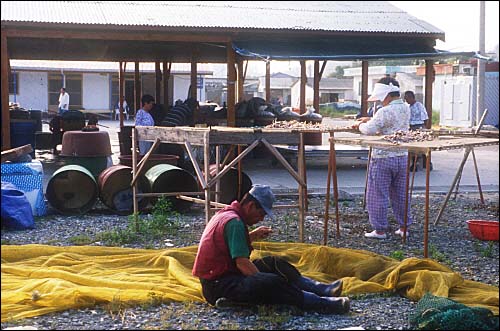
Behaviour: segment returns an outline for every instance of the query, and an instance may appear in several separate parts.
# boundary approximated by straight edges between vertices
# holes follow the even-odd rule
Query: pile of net
[[[392,134],[384,136],[383,139],[392,143],[393,144],[397,145],[401,143],[415,142],[428,141],[433,141],[434,137],[431,132],[418,130],[412,131],[404,131],[398,130]]]
[[[492,313],[489,309],[477,307],[470,307],[447,298],[435,296],[427,292],[418,303],[416,307],[415,312],[410,315],[410,325],[412,329],[423,330],[499,330],[499,318]]]

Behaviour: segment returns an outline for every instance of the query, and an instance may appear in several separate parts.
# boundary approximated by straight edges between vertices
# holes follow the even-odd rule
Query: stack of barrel
[[[102,171],[97,180],[87,168],[77,165],[67,165],[57,170],[53,175],[48,184],[46,194],[47,199],[53,208],[64,215],[73,215],[84,214],[92,209],[99,198],[105,206],[121,216],[133,213],[133,199],[131,183],[132,177],[132,168],[124,165],[114,165]],[[183,169],[171,164],[159,164],[153,166],[137,179],[138,193],[201,192],[201,186],[192,174]],[[234,167],[220,179],[219,202],[229,204],[250,190],[252,183],[248,176],[242,172],[240,193],[238,190],[238,172]],[[170,197],[166,197],[171,203],[174,210],[181,212],[185,212],[190,209],[192,202]],[[144,211],[150,202],[154,204],[156,200],[142,197],[138,199],[139,211]],[[215,176],[215,165],[211,165],[211,174]],[[215,190],[212,190],[211,200],[215,201]]]

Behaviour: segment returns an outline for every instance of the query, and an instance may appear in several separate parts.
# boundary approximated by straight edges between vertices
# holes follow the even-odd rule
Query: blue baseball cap
[[[273,217],[272,208],[273,204],[276,200],[274,195],[270,187],[266,185],[258,184],[254,184],[248,193],[252,196],[257,200],[262,208],[268,216]]]

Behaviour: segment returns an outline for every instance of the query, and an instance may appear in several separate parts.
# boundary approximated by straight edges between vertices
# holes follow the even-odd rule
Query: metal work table
[[[147,194],[150,196],[170,195],[179,198],[205,204],[205,212],[207,224],[211,216],[211,206],[221,207],[226,205],[216,202],[210,201],[211,186],[216,185],[216,201],[218,189],[217,184],[218,180],[257,146],[262,143],[277,159],[297,182],[299,195],[298,205],[278,205],[273,208],[282,208],[299,207],[299,240],[303,243],[304,235],[304,213],[307,209],[307,186],[304,150],[304,133],[330,133],[331,138],[335,132],[344,131],[353,132],[351,128],[310,129],[257,128],[215,127],[204,128],[196,127],[163,127],[139,126],[132,130],[132,152],[133,176],[132,182],[133,190],[134,212],[137,216],[137,198],[142,195],[137,193],[135,183],[142,170],[143,166],[154,149],[161,142],[179,144],[184,146],[195,170],[198,179],[204,192],[205,200],[188,197],[181,192]],[[284,145],[298,145],[297,162],[297,172],[273,145]],[[155,143],[138,165],[137,160],[137,140],[153,141]],[[224,162],[220,162],[218,149],[219,145],[238,145],[238,155],[230,162],[232,150],[227,153]],[[216,157],[217,171],[215,176],[211,178],[209,168],[210,164],[210,146],[216,146]],[[194,156],[192,145],[203,147],[204,171],[202,172]],[[189,192],[190,195],[196,195],[196,192]],[[244,150],[240,150],[242,146],[247,146]]]
[[[325,205],[325,214],[324,243],[326,246],[327,238],[327,229],[329,217],[329,203],[328,205],[331,178],[333,178],[335,209],[336,207],[336,214],[337,236],[340,236],[339,225],[338,192],[337,188],[336,157],[335,144],[359,145],[374,148],[384,148],[405,149],[409,152],[424,153],[427,157],[426,172],[425,207],[424,238],[424,257],[428,257],[428,237],[429,215],[429,199],[430,173],[431,151],[438,151],[456,149],[465,149],[464,156],[460,164],[444,203],[434,224],[437,224],[441,215],[452,192],[459,179],[468,156],[472,152],[477,179],[482,202],[483,200],[476,160],[474,152],[474,147],[490,146],[499,144],[498,138],[485,138],[480,136],[470,135],[436,135],[432,141],[426,141],[395,144],[383,139],[383,136],[369,136],[361,135],[357,137],[347,138],[330,138],[330,155],[329,160],[332,164],[332,173],[329,173],[327,181],[327,201]],[[408,158],[407,169],[406,192],[408,192],[409,187],[410,157],[409,153]],[[408,209],[408,194],[406,194],[406,209]],[[406,231],[407,213],[405,213],[405,233]],[[402,239],[404,243],[406,239],[406,232]]]

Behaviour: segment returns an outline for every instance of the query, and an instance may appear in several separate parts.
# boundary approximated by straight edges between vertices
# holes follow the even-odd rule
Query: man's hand
[[[359,126],[360,124],[368,122],[370,119],[371,121],[371,117],[361,117],[356,120],[356,121],[351,127],[352,129],[359,130]]]
[[[249,235],[251,240],[252,241],[258,240],[266,237],[272,232],[272,229],[269,227],[265,226],[261,226],[248,233],[250,234]]]

